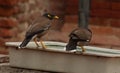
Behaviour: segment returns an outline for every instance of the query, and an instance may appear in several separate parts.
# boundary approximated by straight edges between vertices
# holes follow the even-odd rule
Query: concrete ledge
[[[7,55],[0,54],[0,64],[3,63],[8,63],[9,61],[9,56]]]
[[[17,50],[16,47],[22,42],[9,42],[5,44],[8,46],[9,46],[10,58],[10,66],[24,68],[40,70],[44,70],[51,71],[59,72],[76,73],[119,73],[120,71],[120,50],[114,50],[102,48],[95,47],[85,46],[86,50],[87,51],[83,54],[80,53],[80,48],[78,47],[77,53],[69,52],[64,51],[65,43],[53,42],[47,42],[44,44],[48,45],[48,49],[46,50],[44,50],[36,48],[35,44],[32,42],[29,43],[26,48],[21,50]]]
[[[41,71],[37,70],[25,69],[21,68],[11,67],[8,65],[3,65],[1,66],[0,64],[0,73],[52,73],[54,72]]]

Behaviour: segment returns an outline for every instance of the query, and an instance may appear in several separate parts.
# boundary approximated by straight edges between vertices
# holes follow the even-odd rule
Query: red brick
[[[105,18],[111,17],[111,14],[109,9],[93,9],[92,11],[91,9],[90,15],[92,16]]]
[[[120,2],[112,2],[111,5],[112,10],[120,10]]]
[[[12,30],[4,29],[0,29],[0,36],[4,38],[11,38],[13,36],[14,32],[10,31]]]
[[[120,29],[118,28],[109,27],[101,26],[92,26],[90,27],[93,33],[93,35],[92,39],[91,44],[96,45],[110,46],[115,47],[115,46],[120,48],[120,36],[119,32],[120,34]]]
[[[6,8],[0,7],[0,16],[10,16],[19,12],[19,8],[18,7]]]
[[[28,0],[17,0],[23,3],[30,1]]]
[[[60,12],[65,12],[63,11],[65,9],[65,3],[64,2],[66,2],[64,0],[52,0],[52,1],[50,1],[50,9],[53,9],[53,10],[56,9],[56,10],[59,10]],[[60,11],[61,10],[61,11]]]
[[[111,2],[120,2],[120,0],[111,0]]]
[[[62,29],[63,32],[67,34],[70,34],[68,33],[72,32],[73,29],[77,28],[78,24],[74,23],[65,23],[63,28]]]
[[[90,27],[94,35],[95,34],[99,35],[97,34],[102,35],[110,35],[108,36],[113,35],[118,36],[120,39],[120,35],[119,32],[120,34],[120,29],[115,27],[107,26],[99,26],[91,25]]]
[[[69,23],[67,22],[72,23],[78,23],[78,16],[76,15],[69,15],[65,16],[65,22],[66,22]]]
[[[78,0],[67,0],[66,3],[66,14],[78,14]]]
[[[111,26],[118,27],[120,28],[120,19],[112,19],[111,22]]]
[[[91,25],[91,27],[90,27],[93,33],[94,34],[96,34],[99,35],[97,34],[102,35],[114,35],[114,32],[112,27],[104,26],[95,26]]]
[[[112,11],[111,9],[111,18],[120,18],[120,11],[114,11],[116,10]]]
[[[91,17],[89,20],[91,21],[89,23],[93,25],[100,25],[99,19],[100,21],[99,17]]]
[[[93,25],[108,26],[109,26],[111,21],[111,19],[109,18],[104,18],[96,17],[92,17],[91,16],[90,21],[89,23]]]
[[[1,38],[0,39],[0,46],[5,46],[4,42],[5,44],[5,40]]]
[[[93,34],[92,41],[91,42],[92,44],[101,45],[106,45],[115,46],[119,46],[120,48],[120,39],[117,37],[113,35],[109,36],[110,35],[97,35]]]
[[[113,33],[120,38],[120,28],[113,28]]]
[[[110,5],[110,1],[106,0],[91,0],[91,9],[109,9],[111,4]]]
[[[78,13],[78,7],[68,7],[66,10],[66,14],[69,15],[77,15]]]
[[[79,0],[67,0],[66,3],[66,5],[70,6],[68,5],[73,6],[78,6],[79,1],[78,3]]]
[[[13,1],[9,0],[0,0],[0,5],[10,6],[17,5],[19,1],[20,0],[11,0]]]
[[[7,19],[0,19],[0,27],[3,28],[11,28],[16,26],[17,25],[17,21],[14,20],[9,18],[5,18]]]

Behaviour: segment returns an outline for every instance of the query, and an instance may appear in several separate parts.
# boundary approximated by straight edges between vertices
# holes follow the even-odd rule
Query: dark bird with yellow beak
[[[43,43],[42,40],[40,40],[41,37],[45,35],[51,26],[51,23],[53,19],[59,19],[59,17],[55,15],[53,15],[49,13],[46,13],[44,14],[33,21],[28,28],[27,32],[26,33],[25,38],[18,48],[21,49],[19,48],[24,48],[34,36],[34,41],[38,48],[39,46],[40,45],[36,42],[39,40],[42,48],[45,49],[46,49],[46,47]]]
[[[77,46],[80,46],[82,50],[82,52],[85,52],[85,48],[82,46],[87,45],[88,45],[91,39],[92,35],[92,34],[91,30],[90,30],[86,28],[85,28],[80,27],[76,29],[71,32],[69,36],[70,37],[69,40],[68,44],[66,46],[66,51],[68,51],[73,50],[77,48]]]

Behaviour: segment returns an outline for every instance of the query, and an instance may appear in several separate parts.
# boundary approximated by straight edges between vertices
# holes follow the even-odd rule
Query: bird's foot
[[[36,44],[36,48],[41,48],[41,46],[37,45]]]
[[[43,50],[46,50],[47,48],[44,44],[42,47]]]
[[[42,41],[43,40],[40,40],[40,44],[41,44],[43,50],[46,50],[47,47],[45,45]]]
[[[81,53],[82,54],[86,51],[84,47],[82,46],[80,46],[82,50]]]
[[[83,53],[85,52],[85,49],[84,49],[80,52]]]

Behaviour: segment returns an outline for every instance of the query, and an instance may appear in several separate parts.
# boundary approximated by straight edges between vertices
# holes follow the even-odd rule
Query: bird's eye
[[[91,40],[86,40],[88,42]]]
[[[50,17],[52,16],[48,14],[48,17]]]

